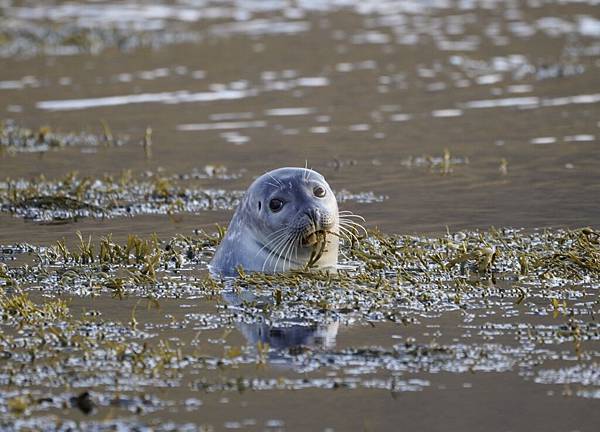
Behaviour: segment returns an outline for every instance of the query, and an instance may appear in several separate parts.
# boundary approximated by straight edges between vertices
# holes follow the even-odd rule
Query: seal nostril
[[[312,224],[315,230],[320,230],[322,225],[321,223],[322,217],[322,216],[321,212],[317,209],[312,209],[305,212]]]

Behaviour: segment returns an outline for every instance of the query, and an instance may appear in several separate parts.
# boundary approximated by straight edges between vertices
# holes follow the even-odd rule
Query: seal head
[[[337,264],[339,241],[339,217],[336,197],[322,175],[312,170],[303,168],[280,168],[262,175],[253,182],[242,199],[230,223],[226,234],[214,255],[209,268],[212,273],[225,276],[236,276],[240,267],[247,272],[259,272],[272,273],[309,267],[324,269],[335,269]]]

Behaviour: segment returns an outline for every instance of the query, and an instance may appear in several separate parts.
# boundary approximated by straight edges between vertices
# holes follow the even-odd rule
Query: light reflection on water
[[[596,1],[361,1],[357,0],[243,1],[178,0],[167,4],[89,2],[42,5],[3,1],[0,40],[0,112],[34,131],[22,150],[0,154],[0,177],[20,178],[24,189],[39,172],[57,180],[73,169],[94,180],[129,169],[147,177],[135,201],[153,194],[155,179],[183,179],[190,191],[218,189],[237,196],[260,173],[278,166],[312,166],[327,176],[338,193],[338,202],[366,217],[368,225],[393,234],[511,226],[598,226],[599,196],[600,30]],[[326,400],[352,398],[349,408],[327,422],[341,430],[357,428],[359,410],[365,403],[386,409],[371,419],[375,429],[394,429],[412,412],[419,414],[408,429],[423,429],[423,419],[448,407],[447,387],[466,405],[483,407],[470,415],[491,429],[513,417],[536,423],[529,428],[593,429],[598,419],[590,403],[599,398],[597,328],[593,322],[595,286],[573,289],[548,279],[544,294],[568,303],[579,323],[596,336],[583,341],[585,363],[580,363],[566,334],[571,327],[553,316],[558,307],[534,293],[521,304],[509,286],[499,288],[493,304],[471,312],[449,302],[447,311],[418,313],[415,321],[400,323],[354,319],[319,321],[316,308],[305,311],[313,320],[295,322],[265,312],[260,320],[227,322],[235,310],[230,300],[194,298],[191,283],[184,300],[162,301],[160,312],[136,306],[137,318],[148,342],[154,333],[176,345],[197,347],[210,367],[165,380],[114,383],[108,374],[94,396],[103,407],[116,406],[128,413],[142,408],[161,418],[198,426],[198,416],[223,427],[322,428],[326,420],[309,419],[294,406],[277,415],[268,410],[286,404],[292,390],[307,392],[304,401],[323,415]],[[64,225],[36,225],[2,215],[0,243],[38,242],[51,243],[80,229],[98,236],[111,232],[125,241],[128,233],[170,235],[229,221],[231,209],[207,212],[210,203],[188,207],[197,214],[182,213],[156,196],[158,209],[132,207],[136,217],[84,219]],[[74,295],[75,310],[101,309],[104,317],[129,325],[137,297],[118,301],[104,296],[95,299]],[[45,124],[60,133],[86,131],[91,142],[52,148],[35,134]],[[33,426],[39,413],[69,405],[72,394],[63,390],[28,420]],[[484,406],[506,406],[507,399],[538,414],[525,420],[512,405],[501,419]],[[140,388],[155,396],[114,402],[110,392],[131,393]],[[107,145],[99,119],[103,119],[116,135],[129,137],[118,145]],[[239,348],[241,359],[234,367],[213,360]],[[147,157],[140,144],[148,127],[152,128],[152,157]],[[260,343],[274,348],[260,365]],[[443,427],[467,430],[468,426],[447,420]],[[251,403],[247,420],[240,420],[245,404]],[[13,376],[26,381],[27,370]],[[572,414],[554,419],[561,409]],[[396,398],[409,408],[400,412]],[[173,384],[181,394],[166,389]]]

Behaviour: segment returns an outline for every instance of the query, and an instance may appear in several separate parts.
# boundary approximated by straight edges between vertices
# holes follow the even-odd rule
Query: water
[[[4,122],[0,160],[0,242],[5,248],[24,243],[47,247],[64,238],[70,247],[78,243],[75,232],[98,239],[111,233],[113,242],[124,243],[130,233],[147,239],[155,232],[162,241],[228,222],[239,196],[256,176],[276,167],[308,165],[321,172],[336,191],[341,208],[364,215],[367,226],[388,234],[415,235],[427,251],[444,233],[516,226],[526,233],[587,226],[599,229],[600,197],[600,22],[595,1],[266,1],[82,2],[47,4],[10,0],[0,3],[0,117]],[[262,310],[225,295],[193,292],[205,275],[207,256],[183,258],[183,270],[160,270],[173,286],[151,291],[161,308],[147,304],[148,291],[133,290],[122,300],[90,287],[82,275],[62,287],[63,264],[47,265],[62,276],[46,277],[26,251],[1,255],[9,269],[28,269],[36,277],[17,279],[37,304],[64,297],[78,326],[90,310],[109,340],[130,345],[151,370],[163,356],[142,357],[143,345],[154,348],[168,340],[174,355],[171,366],[159,366],[155,374],[136,373],[136,363],[127,356],[125,371],[119,372],[118,347],[101,345],[86,364],[77,345],[60,346],[60,338],[47,341],[60,357],[72,350],[73,362],[58,370],[42,351],[35,370],[26,354],[33,330],[6,321],[2,326],[7,338],[17,338],[2,361],[0,408],[3,426],[40,425],[58,416],[83,428],[122,425],[258,430],[346,430],[415,429],[596,430],[600,383],[598,379],[597,278],[523,281],[515,277],[490,281],[489,305],[464,290],[459,308],[447,290],[424,285],[414,293],[429,294],[439,309],[420,310],[413,298],[399,305],[390,301],[347,314],[336,296],[326,299],[338,308],[333,317],[319,315],[317,306],[284,304],[258,323]],[[49,193],[66,194],[91,206],[46,205],[32,199]],[[86,416],[71,399],[88,390],[96,410]],[[17,209],[8,202],[12,188],[30,200]],[[579,359],[574,346],[578,337],[562,333],[575,324],[582,331]],[[50,326],[68,331],[70,321],[56,316]],[[69,264],[75,273],[90,274],[88,266]],[[30,128],[32,133],[17,132],[5,139],[10,128]],[[20,415],[19,397],[28,408]],[[129,277],[122,268],[113,277]],[[410,282],[402,289],[413,294]]]

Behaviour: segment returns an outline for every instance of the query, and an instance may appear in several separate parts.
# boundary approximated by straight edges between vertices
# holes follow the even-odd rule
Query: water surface
[[[125,243],[129,233],[148,239],[155,232],[162,241],[228,223],[237,198],[255,177],[274,167],[308,165],[322,173],[338,194],[340,207],[364,215],[367,226],[388,234],[415,235],[429,245],[446,233],[516,227],[525,233],[590,226],[598,230],[600,210],[600,20],[596,1],[282,1],[64,2],[49,4],[10,0],[0,3],[0,117],[7,126],[31,129],[33,138],[26,143],[3,140],[0,149],[0,188],[4,197],[10,184],[64,192],[68,173],[77,171],[70,194],[88,177],[85,200],[110,198],[105,185],[117,185],[128,169],[117,211],[111,214],[81,214],[3,210],[0,214],[0,244],[10,248],[21,242],[47,247],[64,238],[68,245],[77,245],[76,230],[96,241],[112,232],[114,242]],[[31,369],[26,354],[2,357],[0,413],[4,427],[38,426],[59,416],[81,428],[162,424],[163,429],[326,430],[392,430],[401,427],[418,430],[595,430],[599,422],[597,279],[534,284],[524,301],[510,280],[489,282],[508,291],[493,293],[487,308],[469,297],[463,309],[424,311],[408,306],[404,322],[365,314],[349,319],[316,314],[292,332],[273,315],[265,328],[247,316],[246,328],[222,295],[195,297],[193,289],[159,295],[160,308],[146,307],[147,292],[130,292],[122,301],[105,291],[51,287],[36,276],[22,286],[36,303],[68,298],[73,318],[97,310],[108,335],[139,350],[166,340],[194,360],[163,374],[141,376],[107,363],[105,377],[85,377],[85,363],[66,365],[61,374],[73,374],[72,383],[51,375],[57,367]],[[188,288],[205,276],[206,257],[188,263],[183,276],[165,270],[164,277],[180,278]],[[12,269],[36,263],[34,254],[5,252],[0,261]],[[575,336],[556,336],[575,323],[586,331],[579,357],[574,351]],[[70,399],[88,390],[97,409],[87,416]],[[2,332],[17,339],[15,350],[32,335],[5,321]],[[452,352],[436,351],[428,361],[410,349],[441,346]],[[188,191],[182,206],[161,189],[169,181],[168,191]],[[29,407],[21,413],[11,402],[23,397]],[[15,288],[2,281],[7,296]]]

